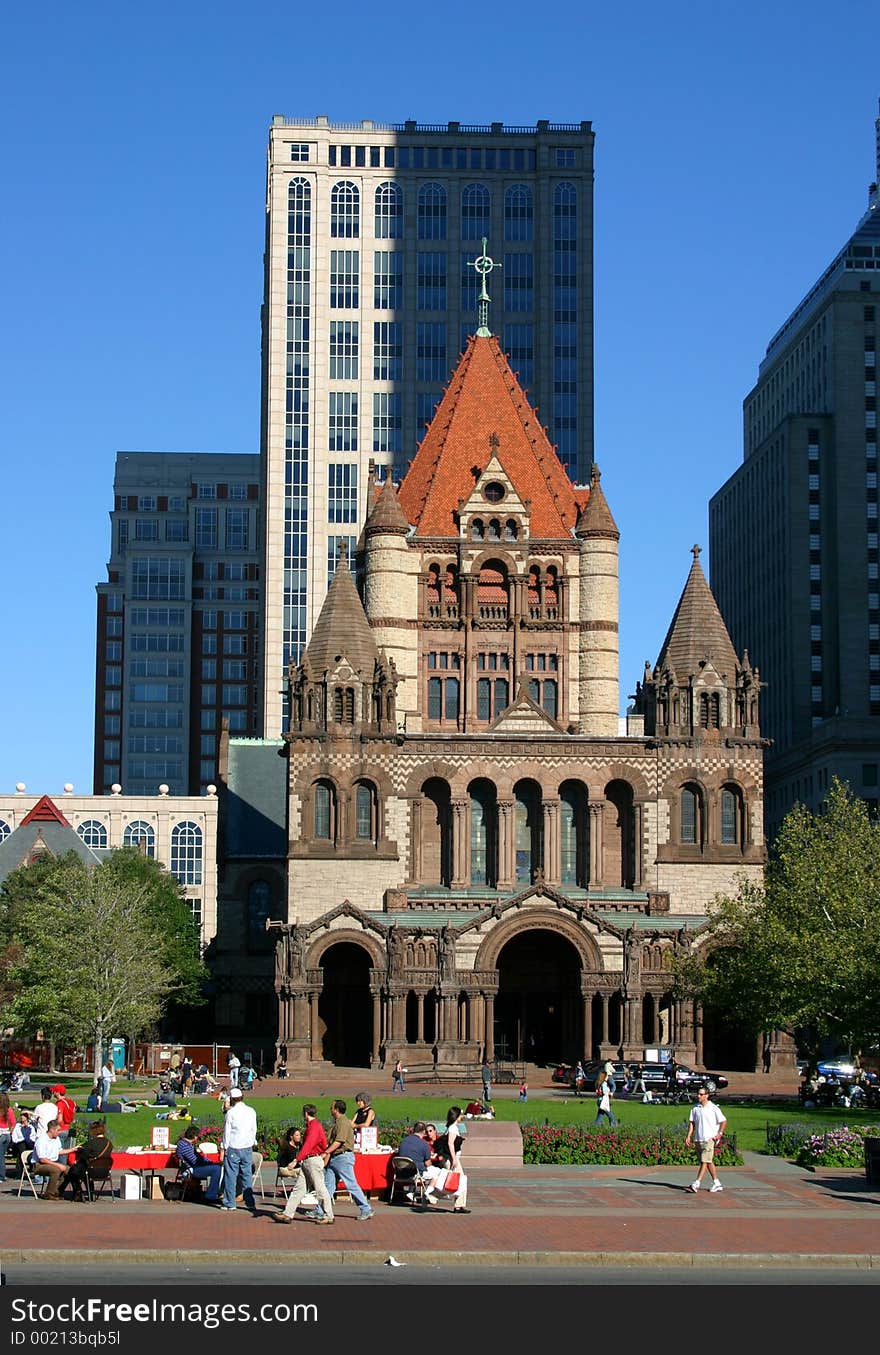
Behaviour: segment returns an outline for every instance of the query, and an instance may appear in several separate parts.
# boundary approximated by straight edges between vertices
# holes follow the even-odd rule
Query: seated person
[[[86,1106],[86,1113],[97,1113],[101,1108],[101,1087],[99,1082],[95,1081],[88,1096]]]
[[[19,1176],[21,1172],[21,1158],[33,1148],[35,1141],[35,1131],[31,1121],[31,1111],[22,1108],[17,1125],[13,1127],[11,1135],[11,1151],[16,1160]]]
[[[190,1176],[197,1180],[207,1179],[208,1185],[204,1198],[206,1204],[219,1201],[220,1183],[223,1169],[220,1161],[209,1161],[202,1153],[197,1141],[199,1132],[196,1126],[190,1125],[176,1143],[175,1150],[179,1162],[182,1167],[189,1169]]]
[[[286,1130],[279,1144],[277,1159],[278,1175],[285,1178],[290,1178],[295,1176],[300,1169],[295,1160],[301,1148],[303,1135],[300,1127],[292,1126]]]
[[[155,1105],[164,1105],[170,1107],[177,1107],[177,1102],[176,1095],[167,1081],[161,1081],[156,1094],[155,1101]]]
[[[434,1125],[426,1125],[426,1138],[431,1148],[431,1160],[423,1175],[428,1183],[426,1194],[431,1203],[437,1192],[447,1193],[446,1179],[451,1172],[458,1175],[458,1183],[450,1192],[454,1197],[454,1212],[470,1212],[467,1207],[467,1177],[462,1170],[459,1154],[464,1140],[458,1132],[461,1115],[459,1107],[452,1107],[448,1113],[446,1132],[438,1135]]]
[[[352,1122],[356,1131],[362,1128],[373,1126],[376,1122],[375,1110],[372,1106],[370,1095],[364,1092],[356,1093],[356,1110]]]
[[[402,1140],[397,1150],[399,1156],[408,1157],[413,1161],[420,1176],[424,1177],[429,1166],[432,1153],[431,1147],[426,1136],[427,1126],[426,1122],[418,1120],[413,1125],[412,1129]]]
[[[473,1100],[467,1104],[465,1111],[465,1115],[472,1118],[474,1117],[481,1116],[484,1112],[484,1108],[481,1101]]]
[[[276,1076],[280,1079],[284,1079],[288,1078],[288,1070],[286,1060],[282,1059],[278,1065],[276,1072]]]
[[[32,1174],[49,1178],[44,1197],[50,1200],[59,1200],[67,1179],[67,1165],[61,1161],[60,1128],[57,1119],[53,1119],[47,1125],[38,1127],[35,1137],[35,1142],[29,1163]]]
[[[98,1119],[89,1124],[89,1134],[85,1143],[78,1148],[75,1161],[68,1167],[68,1181],[72,1187],[72,1200],[80,1203],[83,1199],[83,1183],[89,1171],[96,1176],[106,1176],[112,1168],[112,1156],[113,1146],[106,1133],[106,1122],[102,1119]]]

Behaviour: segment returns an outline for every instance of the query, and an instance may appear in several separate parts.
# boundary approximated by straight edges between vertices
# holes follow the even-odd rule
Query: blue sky
[[[548,11],[513,0],[502,7],[337,4],[325,10],[267,1],[249,13],[229,0],[66,5],[50,2],[6,14],[0,92],[4,211],[0,223],[0,427],[4,661],[0,665],[0,790],[91,790],[96,583],[104,578],[116,450],[259,450],[259,342],[266,140],[272,114],[350,120],[531,123],[591,119],[596,133],[596,457],[621,533],[621,700],[633,690],[646,657],[654,661],[698,542],[708,548],[707,503],[741,460],[741,407],[769,338],[844,242],[864,209],[875,166],[874,127],[880,83],[880,9],[874,0],[741,1],[735,6],[560,3]]]

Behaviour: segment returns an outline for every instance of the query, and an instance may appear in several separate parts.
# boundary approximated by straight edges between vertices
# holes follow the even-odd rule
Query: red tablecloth
[[[358,1183],[365,1192],[379,1192],[389,1188],[391,1171],[390,1164],[394,1153],[356,1153],[354,1157],[355,1167],[355,1175]]]
[[[112,1152],[112,1169],[122,1171],[148,1171],[153,1172],[168,1169],[176,1169],[177,1162],[174,1150],[160,1150],[135,1153],[123,1150]],[[208,1150],[203,1150],[208,1158],[217,1159],[216,1149],[213,1154]]]

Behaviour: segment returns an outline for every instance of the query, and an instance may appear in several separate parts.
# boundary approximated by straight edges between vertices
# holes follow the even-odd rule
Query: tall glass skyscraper
[[[282,692],[287,662],[300,657],[321,607],[341,542],[354,546],[364,519],[370,470],[402,476],[426,428],[467,337],[476,331],[479,276],[473,265],[484,249],[498,266],[489,276],[490,322],[573,481],[588,480],[593,457],[593,135],[590,122],[522,127],[418,124],[332,124],[324,117],[302,120],[276,116],[270,129],[263,321],[262,481],[265,508],[263,541],[264,645],[263,729],[274,734],[286,723]]]

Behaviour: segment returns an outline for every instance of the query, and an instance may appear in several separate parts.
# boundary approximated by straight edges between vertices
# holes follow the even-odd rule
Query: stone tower
[[[418,638],[412,624],[418,613],[419,554],[409,548],[407,539],[410,529],[400,505],[390,474],[386,479],[367,517],[363,535],[365,555],[364,607],[377,645],[394,662],[400,684],[397,707],[400,717],[407,716],[411,724],[418,710]]]
[[[601,488],[599,469],[593,466],[590,498],[577,519],[576,534],[580,549],[579,590],[579,694],[578,733],[603,737],[616,737],[618,730],[619,718],[619,532]]]

